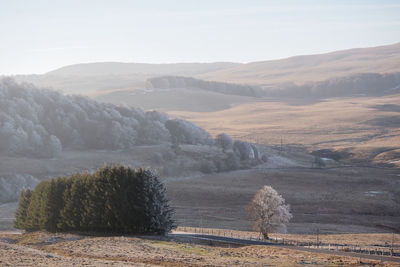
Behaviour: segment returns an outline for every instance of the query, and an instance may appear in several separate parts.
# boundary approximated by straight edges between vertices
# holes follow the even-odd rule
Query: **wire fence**
[[[179,227],[175,230],[182,232],[217,236],[234,238],[237,239],[258,241],[280,245],[305,247],[308,248],[323,249],[333,251],[351,252],[360,253],[371,255],[380,255],[385,256],[400,257],[400,245],[391,243],[389,239],[387,244],[372,244],[364,245],[358,244],[358,245],[342,243],[324,242],[319,240],[319,235],[315,235],[315,241],[296,240],[292,238],[276,237],[272,237],[267,240],[264,240],[259,233],[221,229],[210,228],[188,227]]]

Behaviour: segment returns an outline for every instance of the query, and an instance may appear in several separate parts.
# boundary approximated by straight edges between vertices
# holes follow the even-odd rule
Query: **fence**
[[[199,234],[229,237],[237,239],[263,241],[279,245],[294,246],[299,246],[309,248],[325,249],[333,251],[354,252],[372,255],[376,255],[400,257],[400,245],[386,244],[352,245],[354,244],[332,243],[323,242],[321,241],[317,242],[297,240],[276,237],[265,240],[262,239],[259,233],[253,232],[236,231],[232,230],[209,228],[187,227],[178,227],[177,231]],[[317,241],[320,235],[315,235]]]

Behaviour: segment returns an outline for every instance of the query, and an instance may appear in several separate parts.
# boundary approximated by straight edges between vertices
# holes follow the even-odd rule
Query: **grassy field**
[[[280,243],[284,242],[293,244],[305,242],[314,245],[319,242],[321,244],[333,244],[343,246],[352,246],[367,247],[373,249],[382,249],[389,251],[393,245],[394,252],[400,253],[400,234],[378,233],[350,234],[294,234],[288,234],[270,233],[269,238],[273,241],[275,240]],[[180,226],[176,230],[177,232],[196,233],[245,239],[260,239],[261,237],[260,232],[250,231],[242,231],[227,229],[209,228],[187,227]]]
[[[123,236],[95,237],[67,234],[51,234],[43,232],[38,232],[27,234],[12,234],[2,232],[0,236],[0,266],[72,266],[76,265],[117,266],[302,266],[306,265],[311,266],[395,266],[388,262],[382,262],[349,257],[322,254],[298,251],[284,248],[260,246],[248,246],[233,248],[225,248],[177,242],[168,238]]]
[[[257,143],[280,145],[282,140],[283,145],[292,144],[303,145],[311,150],[325,148],[352,152],[355,160],[377,163],[389,163],[400,166],[400,143],[400,130],[399,111],[400,95],[393,96],[369,98],[368,97],[336,98],[328,99],[322,102],[308,103],[289,102],[285,100],[269,100],[239,104],[224,110],[213,112],[193,112],[169,111],[170,115],[192,121],[208,130],[215,135],[224,132],[236,138]]]
[[[321,233],[366,233],[398,231],[398,223],[400,219],[400,181],[397,176],[398,171],[391,169],[344,167],[328,169],[315,169],[302,167],[282,168],[265,168],[261,166],[256,169],[206,175],[199,177],[166,180],[167,194],[176,210],[176,216],[179,225],[186,226],[220,228],[243,230],[252,230],[252,224],[244,210],[256,191],[264,185],[270,185],[280,193],[291,207],[293,218],[288,227],[288,233],[302,233],[315,234],[318,228]]]
[[[254,101],[255,98],[242,96],[228,95],[207,91],[191,89],[175,88],[177,89],[148,90],[138,89],[128,89],[111,92],[96,95],[94,99],[104,102],[108,102],[116,104],[125,104],[134,107],[141,108],[147,110],[157,110],[162,111],[175,110],[199,112],[224,110],[235,104],[246,103]]]
[[[397,43],[392,45],[336,51],[330,53],[292,57],[283,59],[254,62],[216,71],[198,75],[199,78],[215,81],[250,84],[254,84],[264,86],[268,86],[290,82],[300,84],[312,81],[320,81],[335,77],[339,77],[359,73],[383,73],[398,72],[400,69],[400,44]]]

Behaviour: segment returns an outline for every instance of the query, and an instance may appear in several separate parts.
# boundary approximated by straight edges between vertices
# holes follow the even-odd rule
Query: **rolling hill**
[[[391,74],[400,72],[400,43],[397,44],[367,48],[358,48],[333,52],[324,54],[297,56],[284,59],[254,62],[244,64],[228,62],[202,63],[149,64],[139,63],[104,62],[77,64],[62,67],[41,75],[18,75],[13,78],[20,82],[30,82],[41,87],[49,87],[69,93],[75,93],[87,95],[92,95],[111,91],[144,88],[148,79],[161,76],[185,76],[210,81],[254,85],[269,89],[283,88],[300,86],[311,83],[318,83],[344,77],[352,77],[362,74]]]
[[[215,81],[228,82],[256,85],[267,87],[285,83],[293,83],[300,85],[309,82],[323,81],[328,79],[362,73],[392,73],[400,71],[400,42],[396,44],[369,48],[358,48],[333,52],[324,54],[296,56],[284,59],[257,62],[253,62],[218,71],[201,74],[198,78]]]
[[[111,62],[99,62],[95,63],[76,64],[63,67],[49,72],[44,75],[71,76],[90,76],[113,75],[133,75],[137,74],[148,75],[198,75],[203,73],[212,72],[240,65],[240,63],[223,62],[207,63],[183,63],[161,64],[133,63]]]
[[[127,88],[144,88],[146,80],[149,78],[165,75],[181,75],[192,76],[201,74],[207,72],[213,72],[221,69],[228,68],[239,65],[238,63],[219,62],[213,63],[187,63],[165,64],[126,63],[119,62],[98,62],[94,63],[76,64],[62,67],[44,74],[38,75],[18,75],[13,78],[20,82],[27,82],[32,83],[39,87],[48,87],[71,94],[93,95],[100,92],[111,91]]]

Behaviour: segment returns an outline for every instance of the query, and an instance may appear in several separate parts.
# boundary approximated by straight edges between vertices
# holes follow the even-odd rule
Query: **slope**
[[[358,48],[333,52],[324,54],[297,56],[284,59],[267,61],[253,62],[227,69],[199,75],[197,77],[209,80],[227,82],[267,86],[290,82],[298,84],[303,84],[307,82],[323,81],[331,78],[344,76],[361,73],[391,73],[400,71],[400,42],[396,44],[369,48]]]

